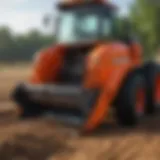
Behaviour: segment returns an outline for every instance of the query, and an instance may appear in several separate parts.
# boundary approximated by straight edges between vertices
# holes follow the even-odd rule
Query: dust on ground
[[[17,114],[17,110],[15,106],[10,99],[10,92],[16,84],[18,82],[26,79],[30,72],[30,70],[24,66],[25,67],[16,67],[12,66],[4,69],[5,70],[0,70],[0,160],[98,160],[96,159],[105,160],[159,160],[160,158],[160,114],[158,114],[153,117],[149,117],[144,120],[137,128],[131,129],[124,129],[120,127],[115,124],[111,124],[107,125],[102,130],[102,128],[89,135],[81,136],[77,136],[75,132],[71,132],[70,128],[63,128],[57,125],[50,120],[44,119],[38,119],[23,121],[19,121]]]

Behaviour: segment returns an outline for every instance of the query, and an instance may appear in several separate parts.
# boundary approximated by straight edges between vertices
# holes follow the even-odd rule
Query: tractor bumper
[[[19,84],[15,89],[12,96],[14,100],[22,109],[24,113],[23,115],[28,115],[28,117],[32,116],[33,118],[37,113],[40,115],[48,115],[52,116],[55,121],[66,123],[73,125],[83,125],[83,124],[87,119],[89,115],[89,114],[97,100],[97,97],[99,93],[97,90],[89,90],[82,88],[84,87],[55,85],[49,84],[40,85],[24,84]]]

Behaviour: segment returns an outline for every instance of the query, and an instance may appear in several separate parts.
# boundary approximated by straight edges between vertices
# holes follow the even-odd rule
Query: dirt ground
[[[10,92],[16,84],[18,82],[24,80],[28,76],[30,72],[28,68],[24,66],[16,67],[18,66],[9,66],[7,67],[1,66],[0,73],[0,160],[98,160],[96,159],[103,160],[160,160],[160,114],[158,114],[154,117],[149,117],[144,120],[137,128],[133,129],[123,129],[115,124],[108,124],[104,129],[99,129],[91,135],[85,136],[78,136],[74,130],[59,127],[55,125],[55,123],[50,120],[44,119],[38,119],[23,121],[19,121],[17,117],[17,110],[15,106],[10,99]]]

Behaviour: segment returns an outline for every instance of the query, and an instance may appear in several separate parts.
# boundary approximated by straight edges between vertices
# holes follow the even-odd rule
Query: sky
[[[38,28],[42,30],[44,30],[42,26],[42,18],[44,14],[49,13],[53,14],[55,10],[54,7],[58,0],[0,0],[0,25],[6,25],[10,27],[13,31],[18,32],[20,33],[25,32],[32,28]],[[124,14],[126,14],[128,10],[127,11],[128,5],[129,5],[134,1],[132,0],[109,0],[114,3],[120,8],[120,12]]]

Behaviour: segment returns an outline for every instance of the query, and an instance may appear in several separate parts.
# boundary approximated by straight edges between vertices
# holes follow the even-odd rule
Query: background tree
[[[30,60],[35,52],[41,48],[45,47],[51,44],[52,43],[54,43],[54,39],[53,35],[46,35],[37,30],[34,29],[29,31],[28,33],[20,34],[13,34],[11,30],[7,27],[3,26],[4,27],[0,27],[0,61],[26,61]]]
[[[130,18],[132,22],[134,25],[135,29],[139,36],[142,43],[145,48],[145,56],[147,56],[149,58],[154,55],[155,52],[160,45],[160,18],[159,20],[160,12],[160,3],[155,3],[159,1],[141,0],[135,0],[132,6],[131,7],[130,14]]]

